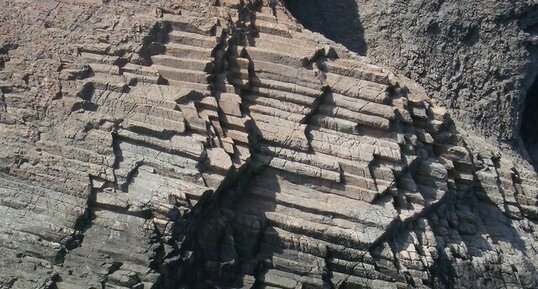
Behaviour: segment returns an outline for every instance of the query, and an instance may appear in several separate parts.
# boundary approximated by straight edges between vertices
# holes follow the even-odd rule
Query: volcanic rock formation
[[[0,288],[343,288],[537,288],[538,178],[527,157],[489,142],[457,121],[416,82],[380,66],[339,44],[301,26],[281,1],[104,1],[82,0],[70,1],[6,1],[0,14],[0,145],[0,253]]]

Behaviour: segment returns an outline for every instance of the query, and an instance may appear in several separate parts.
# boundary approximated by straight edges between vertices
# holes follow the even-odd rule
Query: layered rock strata
[[[303,28],[278,1],[182,1],[164,5],[114,2],[103,4],[58,4],[48,15],[62,14],[58,7],[74,5],[91,19],[110,19],[112,14],[129,15],[90,27],[102,26],[93,37],[76,37],[84,32],[70,30],[58,55],[21,58],[18,52],[35,51],[31,46],[7,46],[1,81],[0,142],[5,149],[0,152],[0,206],[3,212],[0,230],[0,288],[485,288],[535,288],[538,284],[536,249],[537,175],[528,163],[513,153],[503,151],[460,129],[441,106],[432,101],[420,86],[348,51],[344,47]],[[46,74],[24,69],[30,63],[52,70]]]
[[[361,54],[367,56],[378,64],[383,64],[423,85],[431,97],[442,103],[465,128],[474,130],[491,139],[510,143],[525,154],[525,148],[521,145],[519,132],[522,122],[529,122],[523,115],[525,110],[534,111],[537,107],[528,100],[534,98],[535,91],[532,87],[537,78],[538,3],[534,1],[519,0],[481,1],[455,0],[432,1],[418,0],[382,0],[378,1],[358,0],[341,0],[337,2],[328,0],[311,0],[307,6],[301,0],[285,0],[288,7],[307,28],[317,31]],[[534,148],[527,145],[526,150],[534,152]]]

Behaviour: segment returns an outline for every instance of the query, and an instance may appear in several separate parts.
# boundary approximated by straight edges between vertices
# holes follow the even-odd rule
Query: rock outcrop
[[[385,65],[423,85],[430,95],[450,110],[451,114],[466,128],[477,131],[491,139],[515,144],[519,148],[519,132],[525,107],[532,111],[536,110],[535,106],[525,105],[529,90],[536,81],[537,62],[538,8],[536,1],[517,0],[487,1],[453,0],[434,1],[418,0],[382,0],[378,1],[358,0],[342,0],[337,2],[328,0],[311,0],[307,6],[301,0],[285,0],[289,8],[303,23],[306,27],[319,32],[380,64]],[[520,152],[525,153],[522,146]]]
[[[280,1],[104,1],[36,2],[16,1],[0,14],[3,33],[0,52],[0,202],[0,288],[461,288],[538,288],[537,256],[538,182],[536,172],[526,159],[509,150],[503,150],[461,127],[419,84],[378,65],[338,44],[302,27]]]

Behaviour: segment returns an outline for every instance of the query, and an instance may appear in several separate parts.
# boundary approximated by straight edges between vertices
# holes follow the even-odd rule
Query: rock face
[[[302,0],[286,0],[287,5],[306,27],[319,32],[361,54],[366,55],[377,63],[386,65],[423,85],[430,95],[448,108],[463,125],[490,138],[518,144],[518,134],[528,92],[537,76],[538,7],[536,1],[515,0],[487,1],[459,0],[381,0],[377,1],[359,0],[345,0],[336,2],[329,0],[313,0],[306,6]],[[533,111],[537,108],[533,106],[529,110]]]
[[[3,2],[0,60],[0,211],[0,288],[423,288],[537,288],[538,178],[532,166],[514,151],[502,150],[462,127],[420,85],[347,50],[344,46],[303,28],[280,1],[118,1]]]

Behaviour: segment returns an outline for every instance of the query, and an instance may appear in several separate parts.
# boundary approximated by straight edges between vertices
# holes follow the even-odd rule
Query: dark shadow
[[[538,93],[538,82],[536,79],[529,89],[526,96],[524,108],[522,118],[520,132],[523,141],[526,149],[532,159],[533,164],[536,169],[538,162]]]
[[[496,280],[480,277],[482,273],[469,261],[475,258],[484,258],[491,255],[492,250],[491,244],[505,243],[511,244],[514,249],[526,257],[525,243],[515,228],[517,224],[496,205],[490,199],[485,193],[481,192],[481,185],[479,181],[474,192],[470,192],[464,196],[450,196],[435,210],[435,214],[431,214],[426,217],[432,227],[436,240],[444,240],[437,243],[436,249],[437,255],[434,259],[434,264],[429,268],[430,280],[422,280],[425,284],[434,288],[464,288],[471,285],[475,288],[486,288],[494,285]],[[493,266],[487,270],[491,272],[501,271],[501,267]],[[463,243],[466,250],[461,253],[453,248],[457,248]],[[448,248],[452,254],[450,258],[446,252]],[[527,261],[523,259],[524,266]],[[516,270],[513,274],[518,275]]]
[[[0,70],[3,70],[5,67],[5,62],[9,61],[9,51],[12,50],[16,49],[18,48],[18,44],[5,43],[1,45],[0,46]]]
[[[538,34],[538,8],[535,3],[535,6],[529,9],[519,20],[519,25],[521,29],[528,33],[535,35]]]
[[[164,49],[163,43],[167,43],[169,40],[169,33],[172,29],[170,25],[162,22],[157,22],[151,29],[147,36],[144,37],[142,46],[138,52],[141,58],[141,64],[150,66],[148,65],[152,65],[151,56],[163,53]]]
[[[337,1],[327,0],[311,0],[307,1],[301,0],[284,0],[285,4],[294,17],[307,29],[317,32],[334,41],[343,45],[350,50],[364,56],[367,54],[367,45],[364,39],[364,30],[360,21],[358,8],[356,0],[341,0]]]

